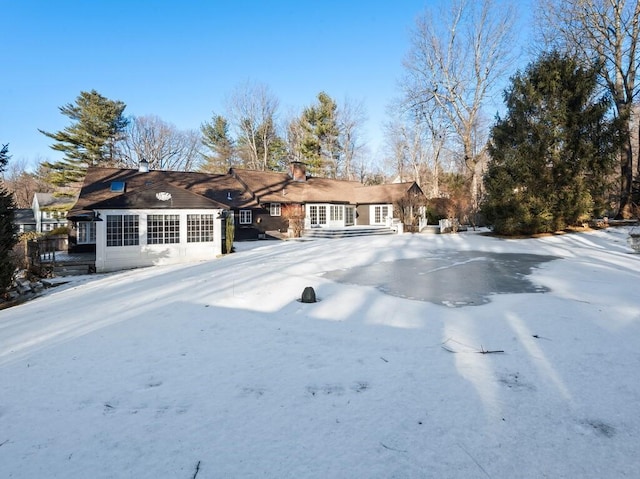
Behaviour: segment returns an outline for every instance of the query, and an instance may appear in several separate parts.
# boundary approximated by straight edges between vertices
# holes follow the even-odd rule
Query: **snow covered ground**
[[[527,478],[611,478],[640,477],[640,256],[628,248],[626,227],[594,232],[523,240],[505,240],[468,232],[455,235],[401,235],[298,242],[261,242],[238,244],[239,252],[214,261],[81,277],[28,303],[0,312],[0,478]],[[323,276],[329,271],[403,259],[422,258],[452,251],[549,254],[560,259],[541,263],[528,278],[546,292],[492,295],[487,304],[453,307],[389,295],[374,286],[342,285]],[[305,286],[313,286],[320,301],[308,305],[297,301]]]

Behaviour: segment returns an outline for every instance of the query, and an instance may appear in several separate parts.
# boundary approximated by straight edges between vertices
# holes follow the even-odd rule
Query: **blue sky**
[[[16,159],[58,159],[57,153],[50,149],[51,141],[37,130],[56,132],[69,124],[69,119],[58,112],[60,106],[74,102],[80,92],[94,89],[110,99],[123,101],[127,106],[125,115],[155,115],[181,129],[196,129],[211,118],[212,112],[224,113],[225,98],[238,86],[248,81],[266,84],[280,101],[281,116],[314,103],[319,92],[323,90],[340,103],[346,98],[364,103],[369,119],[366,126],[366,134],[373,147],[380,144],[381,125],[385,120],[385,108],[398,93],[397,82],[402,74],[402,60],[409,47],[409,34],[417,18],[431,2],[423,0],[287,1],[283,0],[173,1],[48,1],[23,0],[3,3],[0,36],[3,70],[0,80],[0,144],[9,143],[9,153]]]

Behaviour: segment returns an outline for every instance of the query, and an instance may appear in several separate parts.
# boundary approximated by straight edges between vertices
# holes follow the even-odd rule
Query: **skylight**
[[[121,193],[125,191],[125,182],[123,181],[113,181],[112,183],[111,181],[110,191],[113,192],[117,192]]]

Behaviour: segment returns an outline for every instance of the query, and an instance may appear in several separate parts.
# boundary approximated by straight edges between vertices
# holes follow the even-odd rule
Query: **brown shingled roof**
[[[421,193],[421,191],[415,182],[404,182],[402,183],[396,183],[366,186],[362,186],[354,191],[355,203],[360,204],[393,203],[399,200],[412,190]]]
[[[171,195],[176,199],[173,207],[181,208],[191,207],[195,204],[210,205],[214,202],[225,208],[253,208],[265,203],[277,202],[284,203],[328,203],[361,204],[393,203],[412,190],[421,192],[416,183],[400,183],[370,186],[365,186],[358,182],[324,178],[309,177],[304,181],[294,181],[289,174],[269,171],[258,171],[232,168],[226,175],[201,173],[153,170],[142,172],[136,169],[125,169],[89,167],[78,201],[69,213],[70,218],[91,214],[96,207],[125,208],[137,204],[141,207],[158,208],[167,206],[154,200],[156,191],[171,189]],[[125,182],[125,191],[111,191],[112,182]],[[203,197],[199,201],[188,194]],[[184,190],[188,195],[177,190]]]
[[[387,203],[396,201],[417,185],[413,182],[366,186],[358,182],[334,179],[310,177],[305,181],[294,181],[288,173],[269,172],[240,169],[230,169],[231,174],[246,186],[248,190],[253,192],[260,203],[277,202],[305,203],[316,202],[362,204]]]
[[[156,187],[162,190],[162,185],[170,185],[174,188],[178,188],[203,197],[210,201],[218,203],[220,208],[239,207],[248,208],[256,205],[252,197],[243,185],[229,175],[216,175],[201,173],[152,170],[148,172],[141,172],[136,169],[126,169],[89,167],[78,200],[68,215],[71,218],[88,214],[94,205],[111,201],[117,203],[116,197],[123,197],[120,201],[124,201],[124,197],[140,191]],[[125,182],[125,192],[117,192],[111,191],[111,182]]]

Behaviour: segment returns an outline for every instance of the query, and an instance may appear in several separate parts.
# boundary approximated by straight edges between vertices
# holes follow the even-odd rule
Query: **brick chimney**
[[[306,175],[306,168],[304,163],[297,161],[292,161],[290,165],[290,174],[294,182],[295,181],[302,182],[306,181],[307,176]]]

